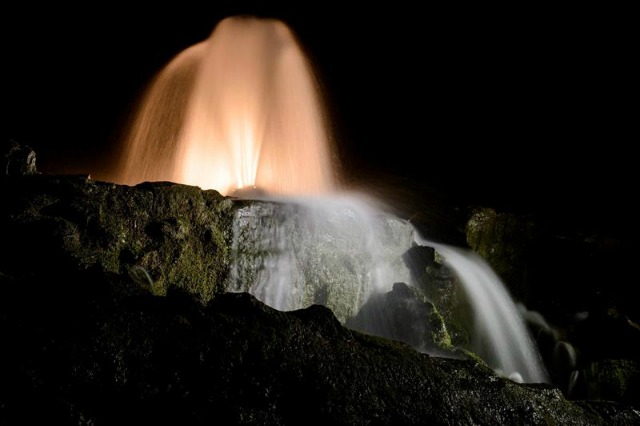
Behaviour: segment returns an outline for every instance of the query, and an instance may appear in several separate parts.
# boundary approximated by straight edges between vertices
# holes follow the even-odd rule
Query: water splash
[[[332,141],[318,85],[307,59],[290,29],[281,21],[248,17],[231,17],[220,22],[207,40],[192,47],[177,56],[159,75],[149,89],[124,147],[122,165],[111,178],[114,182],[129,184],[165,180],[195,185],[229,194],[240,187],[258,187],[274,194],[329,193],[337,187],[331,151]]]
[[[230,291],[248,291],[269,306],[286,311],[300,309],[315,303],[330,307],[342,323],[354,316],[371,296],[388,291],[395,281],[410,282],[411,273],[402,256],[413,241],[413,229],[407,222],[382,212],[375,204],[361,194],[335,193],[330,196],[270,198],[265,203],[253,201],[235,211],[231,267],[227,287]]]
[[[234,250],[238,255],[231,267],[229,290],[250,291],[268,304],[282,310],[300,309],[314,303],[326,304],[337,312],[342,321],[355,314],[371,296],[390,290],[396,281],[411,281],[401,255],[415,241],[436,248],[445,258],[471,296],[476,316],[476,338],[488,344],[480,346],[482,356],[495,368],[529,382],[547,381],[536,350],[512,301],[498,278],[484,262],[472,253],[421,239],[407,223],[382,213],[376,205],[339,192],[331,136],[318,86],[308,61],[290,29],[281,21],[246,17],[231,17],[220,22],[208,39],[182,52],[163,69],[151,85],[125,143],[120,166],[109,180],[130,185],[146,181],[171,181],[217,190],[224,194],[257,195],[242,188],[258,188],[267,194],[271,204],[250,203],[247,209],[239,208],[235,223]],[[303,230],[304,241],[292,237],[296,229]],[[251,253],[241,242],[250,241]]]

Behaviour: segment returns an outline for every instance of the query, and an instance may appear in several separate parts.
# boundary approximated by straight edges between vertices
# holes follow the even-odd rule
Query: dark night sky
[[[636,76],[628,11],[592,9],[478,8],[468,9],[458,6],[437,9],[428,6],[347,11],[344,1],[338,8],[319,2],[291,8],[266,2],[259,7],[218,4],[205,7],[156,8],[138,12],[129,8],[79,9],[50,6],[46,9],[2,7],[2,135],[35,147],[40,168],[53,173],[93,173],[116,141],[137,96],[156,72],[181,50],[208,37],[217,22],[226,16],[244,13],[280,18],[290,25],[309,54],[323,82],[338,135],[344,166],[353,180],[398,188],[397,194],[444,200],[457,205],[482,204],[513,211],[549,213],[621,234],[631,226],[636,157],[630,152],[638,138],[633,109],[637,101]]]

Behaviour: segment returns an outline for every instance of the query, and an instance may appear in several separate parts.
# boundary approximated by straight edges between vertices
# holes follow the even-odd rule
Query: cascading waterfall
[[[409,223],[392,216],[362,194],[348,194],[340,191],[326,115],[311,67],[290,29],[278,20],[231,16],[218,24],[209,39],[182,52],[158,76],[150,88],[125,144],[122,158],[111,180],[118,183],[135,184],[145,181],[167,180],[217,190],[224,194],[264,199],[239,205],[234,224],[234,259],[229,275],[229,291],[248,291],[275,309],[294,310],[316,303],[328,305],[343,323],[358,312],[372,296],[390,291],[396,282],[411,284],[411,273],[401,255],[415,243],[436,248],[463,284],[474,306],[478,351],[491,366],[509,376],[529,382],[545,382],[547,378],[536,349],[511,298],[498,278],[482,260],[468,252],[422,239]]]
[[[401,256],[413,242],[413,228],[406,222],[381,212],[372,201],[358,194],[335,193],[331,196],[271,198],[266,203],[253,202],[237,210],[234,226],[234,259],[229,276],[228,288],[232,291],[248,291],[270,306],[282,310],[294,310],[317,303],[330,307],[341,322],[356,314],[370,296],[389,290],[395,281],[410,282],[411,273]]]
[[[473,345],[475,351],[489,364],[514,380],[530,382],[548,382],[548,376],[536,346],[516,305],[500,279],[490,266],[478,255],[468,250],[432,242],[418,236],[418,243],[433,247],[442,255],[446,263],[457,276],[467,294],[473,311],[475,329],[472,335],[475,341]]]

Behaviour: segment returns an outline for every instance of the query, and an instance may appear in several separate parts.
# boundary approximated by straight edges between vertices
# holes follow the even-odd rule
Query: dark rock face
[[[527,302],[529,298],[530,284],[528,280],[527,269],[528,262],[527,255],[527,250],[531,248],[528,243],[535,237],[536,228],[534,223],[509,213],[498,213],[494,210],[489,208],[474,208],[466,224],[466,229],[467,242],[472,250],[484,258],[504,281],[514,296],[521,301]]]
[[[29,146],[21,145],[13,141],[3,143],[2,151],[3,155],[2,162],[2,166],[3,174],[7,176],[12,176],[31,175],[37,173],[36,164],[36,153]]]
[[[640,413],[616,404],[573,403],[565,399],[557,388],[546,385],[521,385],[495,375],[490,369],[475,361],[428,357],[405,345],[343,328],[329,309],[318,305],[288,313],[273,310],[246,293],[223,293],[205,305],[174,285],[163,298],[142,292],[132,295],[127,283],[93,270],[69,275],[64,282],[52,287],[47,281],[17,280],[2,276],[0,305],[3,346],[0,356],[0,424],[304,424],[312,420],[323,424],[487,424],[640,424]]]
[[[444,320],[431,302],[421,299],[417,291],[403,282],[394,283],[392,291],[372,296],[363,306],[355,317],[348,319],[345,324],[349,328],[373,335],[380,336],[406,343],[422,352],[431,353],[442,352],[447,349],[452,349],[451,339],[447,331]]]

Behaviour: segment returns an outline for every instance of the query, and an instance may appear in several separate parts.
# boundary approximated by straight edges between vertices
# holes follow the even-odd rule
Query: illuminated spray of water
[[[192,47],[177,56],[159,75],[147,92],[126,143],[121,168],[112,179],[117,182],[133,184],[145,181],[171,181],[194,185],[228,194],[239,188],[256,186],[273,194],[329,193],[335,190],[335,172],[331,154],[332,145],[320,92],[308,61],[290,29],[281,21],[233,17],[221,21],[207,40]]]
[[[253,245],[265,253],[258,265],[232,265],[230,290],[241,290],[239,283],[251,282],[248,290],[269,305],[282,310],[300,309],[318,301],[318,294],[310,294],[305,271],[311,268],[330,285],[322,299],[329,306],[353,316],[372,294],[389,291],[395,281],[410,281],[409,272],[400,259],[403,252],[414,242],[437,248],[462,283],[470,298],[476,321],[476,338],[484,343],[477,349],[488,363],[505,374],[530,382],[547,382],[544,367],[515,305],[500,280],[484,261],[470,252],[425,240],[410,227],[398,232],[398,220],[384,217],[376,206],[362,197],[347,196],[337,190],[336,170],[332,158],[332,139],[312,69],[290,29],[281,21],[231,17],[220,22],[208,39],[180,53],[158,76],[148,91],[127,141],[121,167],[112,180],[127,184],[165,180],[194,185],[228,194],[245,187],[259,187],[272,199],[299,206],[271,226],[260,226],[273,218],[274,212],[240,209],[236,221],[236,243],[241,232],[248,233]],[[314,243],[301,250],[292,228],[305,226],[305,237]],[[340,270],[323,271],[323,255],[342,259]],[[345,292],[339,277],[348,274],[358,287]],[[394,245],[403,249],[395,253],[389,243],[389,235],[401,235]],[[240,259],[236,262],[255,262],[256,258]]]

